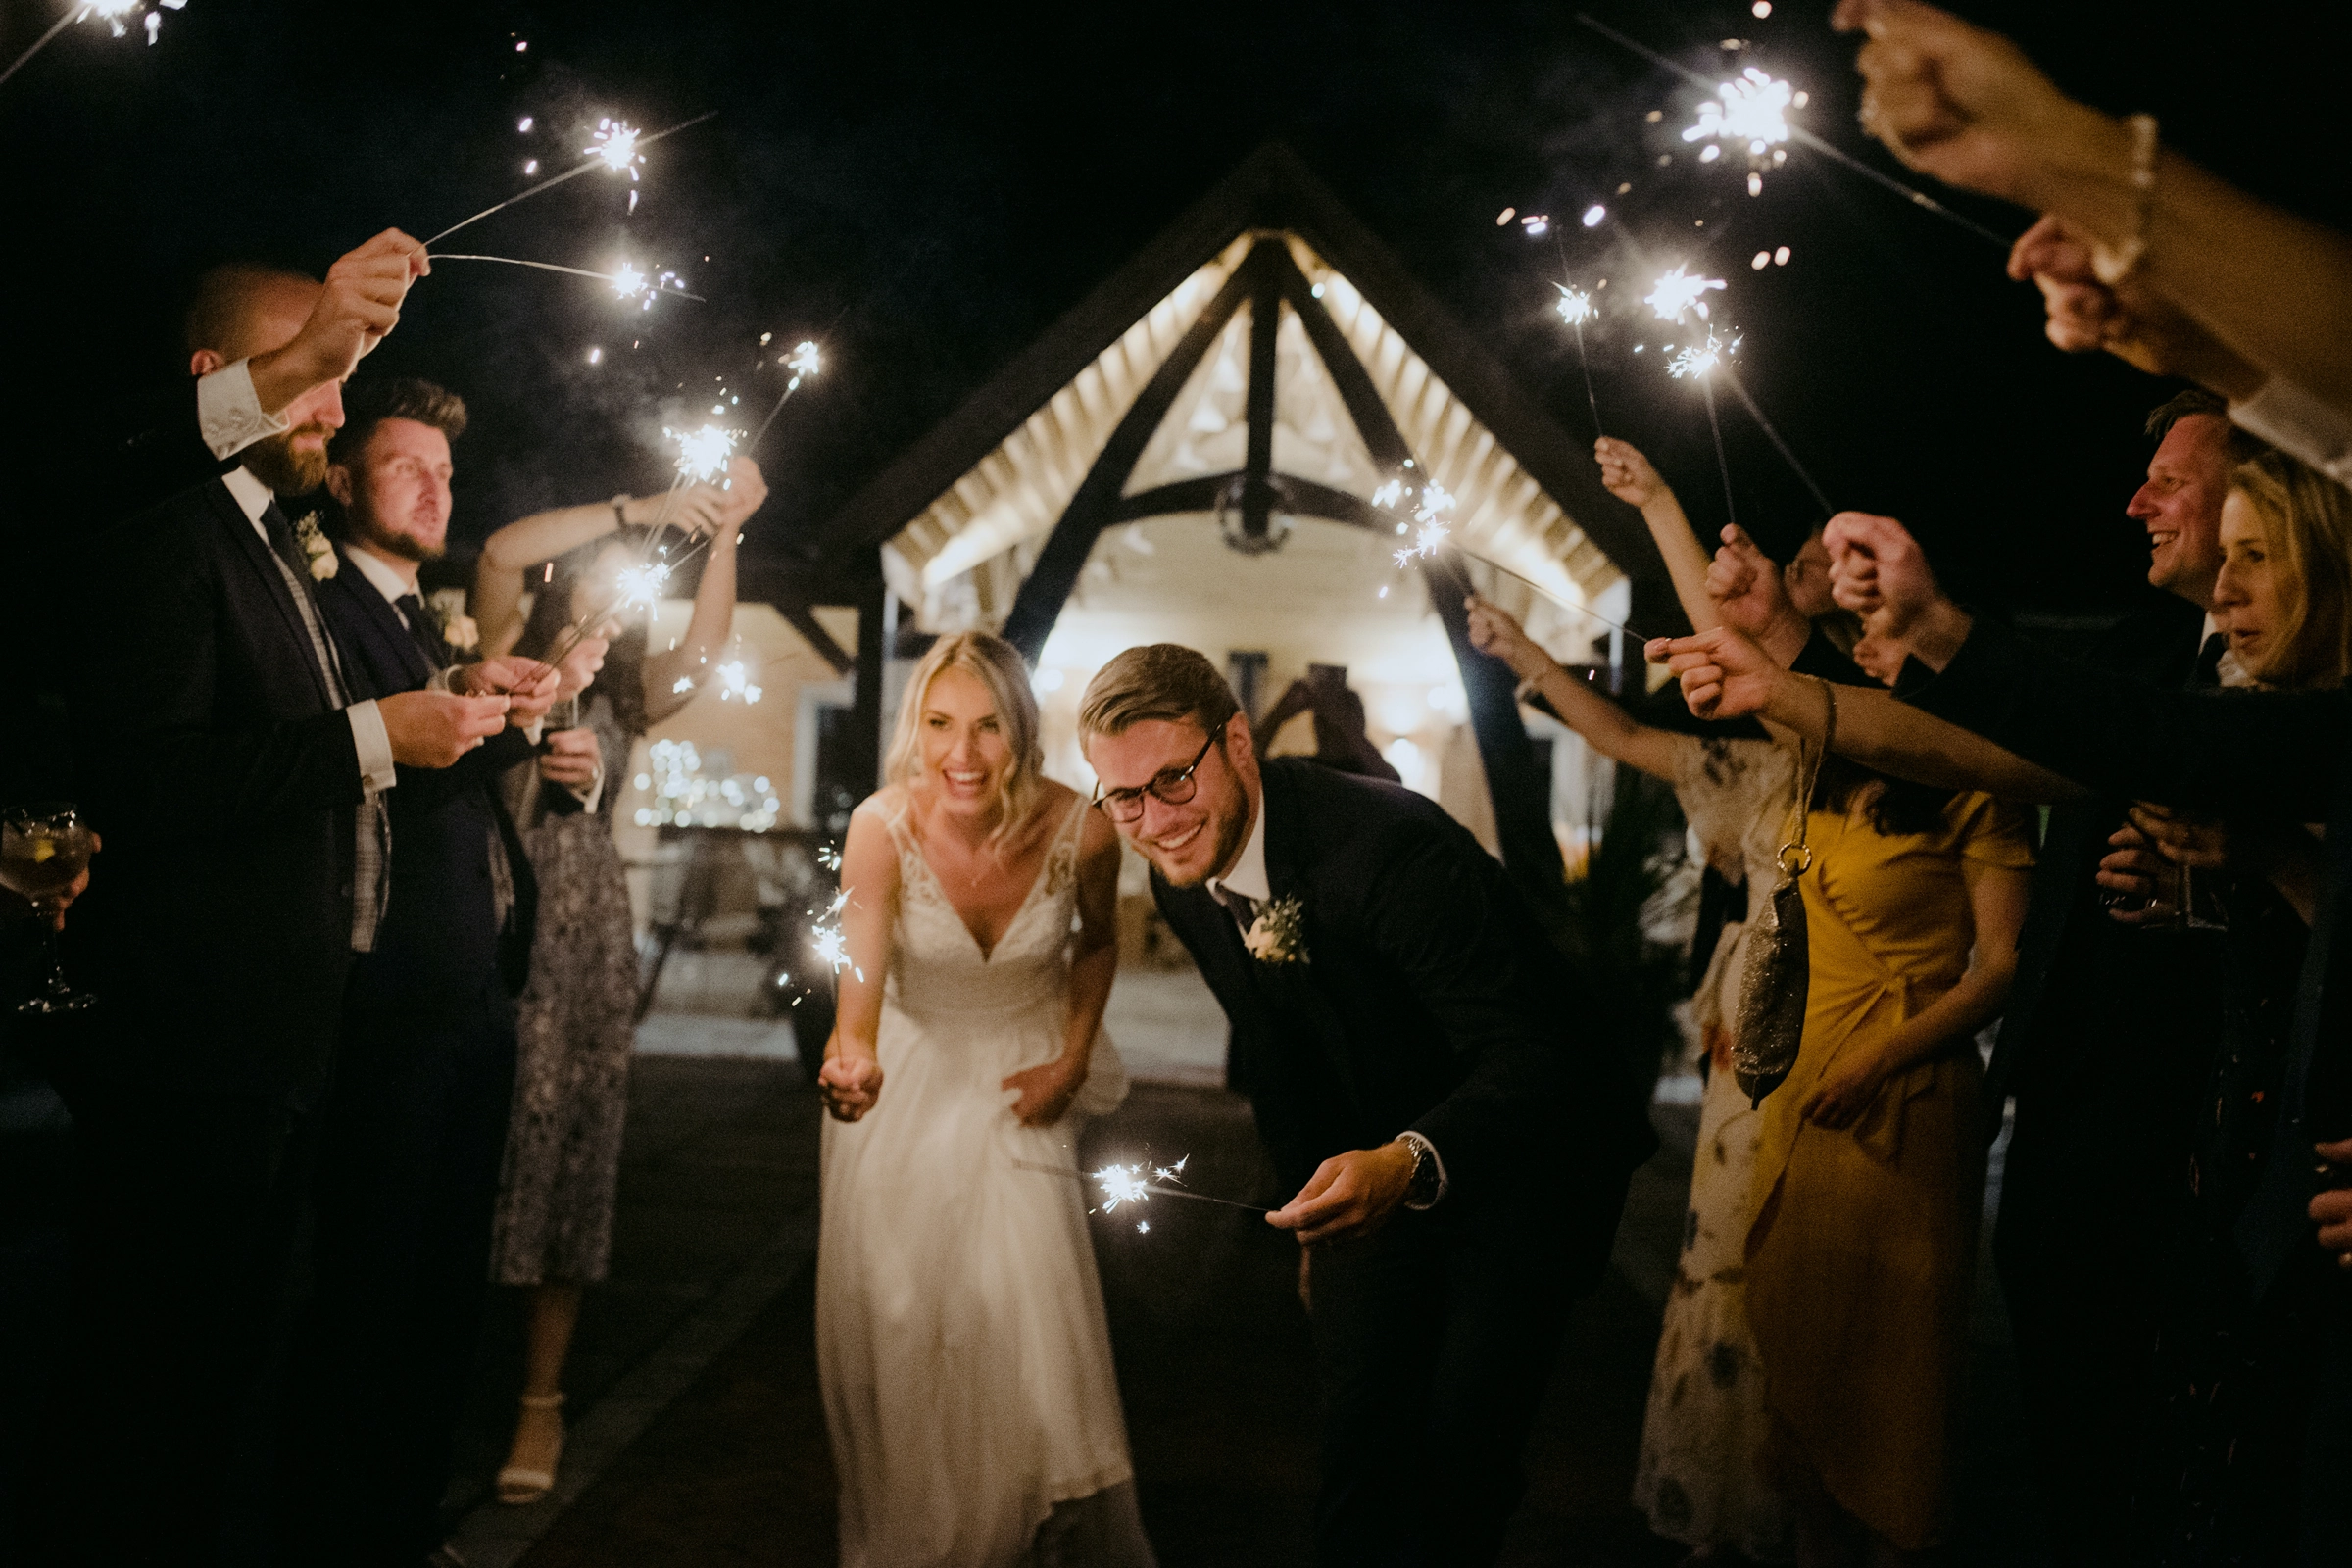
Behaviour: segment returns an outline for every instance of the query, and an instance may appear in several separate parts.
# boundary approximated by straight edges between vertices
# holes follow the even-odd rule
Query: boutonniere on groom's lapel
[[[1303,934],[1303,905],[1298,896],[1292,895],[1272,901],[1261,909],[1244,937],[1246,949],[1260,963],[1271,965],[1305,964],[1308,960]]]
[[[477,621],[461,611],[462,593],[453,589],[435,592],[428,605],[438,623],[443,640],[452,651],[460,653],[474,653],[480,645]]]
[[[312,511],[296,520],[293,526],[297,542],[306,557],[310,575],[316,581],[323,581],[335,576],[339,570],[339,558],[332,542],[327,539],[319,524],[319,513]]]

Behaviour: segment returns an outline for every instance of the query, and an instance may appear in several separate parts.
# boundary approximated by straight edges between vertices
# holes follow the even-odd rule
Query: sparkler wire
[[[1274,1212],[1270,1207],[1218,1198],[1181,1188],[1149,1183],[1137,1183],[1140,1190],[1151,1195],[1185,1199],[1260,1214]],[[1063,1176],[1082,1183],[1089,1179],[1088,1173],[1034,1161],[1013,1160],[1012,1165],[1017,1168]]]
[[[2013,241],[1939,203],[1922,191],[1876,169],[1802,126],[1789,125],[1790,138],[1867,177],[1917,206],[2007,252]],[[1582,25],[1707,91],[1716,92],[1718,83],[1581,11],[1574,16]]]
[[[611,168],[600,154],[592,153],[577,167],[547,179],[452,225],[425,241],[426,247],[502,210],[521,202],[599,167]],[[718,111],[712,110],[662,131],[639,136],[635,145],[640,148],[714,118]]]
[[[1836,509],[1753,399],[1727,361],[1716,366],[1727,377],[1752,417],[1768,437],[1790,469],[1810,492],[1826,517],[1834,514]]]
[[[1708,377],[1702,374],[1698,378],[1710,422],[1727,510],[1727,520],[1733,527],[1738,526],[1731,481],[1715,405]]]
[[[615,274],[600,272],[589,270],[529,260],[495,256],[459,253],[427,253],[430,262],[464,261],[511,265],[591,278],[608,283],[617,283]],[[649,291],[656,296],[665,295],[705,302],[704,297],[678,289],[656,285]]]
[[[3,84],[67,27],[92,14],[95,8],[87,5],[76,5],[63,16],[0,74],[0,84]]]

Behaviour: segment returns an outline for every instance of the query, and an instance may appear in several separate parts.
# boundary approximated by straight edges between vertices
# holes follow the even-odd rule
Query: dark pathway
[[[653,1058],[640,1063],[613,1284],[590,1298],[571,1389],[576,1419],[570,1496],[532,1510],[476,1506],[459,1536],[476,1568],[715,1568],[738,1564],[830,1566],[835,1556],[831,1471],[811,1358],[816,1105],[792,1065]],[[1312,1390],[1293,1245],[1247,1214],[1159,1200],[1142,1236],[1127,1216],[1097,1216],[1097,1244],[1148,1529],[1166,1568],[1247,1568],[1305,1562],[1313,1483]],[[1650,1536],[1626,1501],[1657,1328],[1657,1308],[1679,1235],[1690,1113],[1662,1109],[1668,1146],[1638,1180],[1611,1278],[1575,1315],[1529,1455],[1531,1490],[1511,1532],[1506,1563],[1642,1568],[1679,1562],[1681,1550]],[[1218,1092],[1147,1085],[1086,1138],[1086,1160],[1189,1153],[1188,1178],[1202,1192],[1263,1196],[1268,1177],[1242,1102]],[[1971,1446],[1962,1563],[2027,1564],[2015,1455],[1981,1439]],[[487,1383],[466,1446],[473,1486],[453,1501],[477,1503],[504,1440],[516,1330],[511,1315],[493,1331]],[[1996,1337],[1978,1346],[1982,1384],[2006,1381]],[[1981,1389],[1989,1430],[2006,1429],[2004,1388]]]

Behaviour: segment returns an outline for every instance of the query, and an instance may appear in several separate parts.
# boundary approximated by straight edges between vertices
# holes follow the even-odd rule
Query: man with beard
[[[444,771],[405,769],[391,797],[391,895],[372,950],[354,958],[321,1144],[314,1248],[314,1293],[297,1332],[279,1450],[281,1555],[286,1562],[418,1566],[438,1543],[437,1514],[486,1285],[490,1230],[507,1132],[516,1045],[514,1001],[527,971],[536,901],[532,870],[495,789],[500,773],[532,758],[532,740],[515,723]],[[431,382],[393,379],[354,393],[347,421],[331,444],[326,485],[342,512],[337,571],[319,584],[319,603],[340,646],[379,692],[538,685],[543,666],[513,656],[462,666],[418,591],[418,565],[443,554],[451,512],[452,442],[466,427],[464,402]],[[567,655],[560,695],[576,695],[601,661],[604,640],[589,638]]]
[[[100,1003],[53,1074],[73,1110],[81,1164],[73,1344],[60,1387],[36,1562],[242,1562],[228,1523],[256,1500],[266,1468],[261,1423],[351,956],[372,946],[384,907],[385,796],[400,782],[396,767],[445,767],[506,726],[510,698],[420,690],[372,699],[361,671],[338,656],[311,591],[322,541],[290,521],[274,497],[314,489],[325,472],[325,437],[342,422],[339,378],[329,375],[284,406],[284,430],[244,447],[240,466],[98,537],[66,668],[78,789],[89,819],[106,837],[106,862],[74,912],[79,975]],[[299,341],[329,290],[301,275],[241,267],[207,275],[189,321],[190,369],[201,377]]]

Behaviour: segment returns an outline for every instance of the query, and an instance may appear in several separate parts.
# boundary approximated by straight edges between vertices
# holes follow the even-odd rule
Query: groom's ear
[[[1254,738],[1248,714],[1238,710],[1225,724],[1225,748],[1230,759],[1239,763],[1247,760],[1253,768],[1257,761],[1254,750]]]

